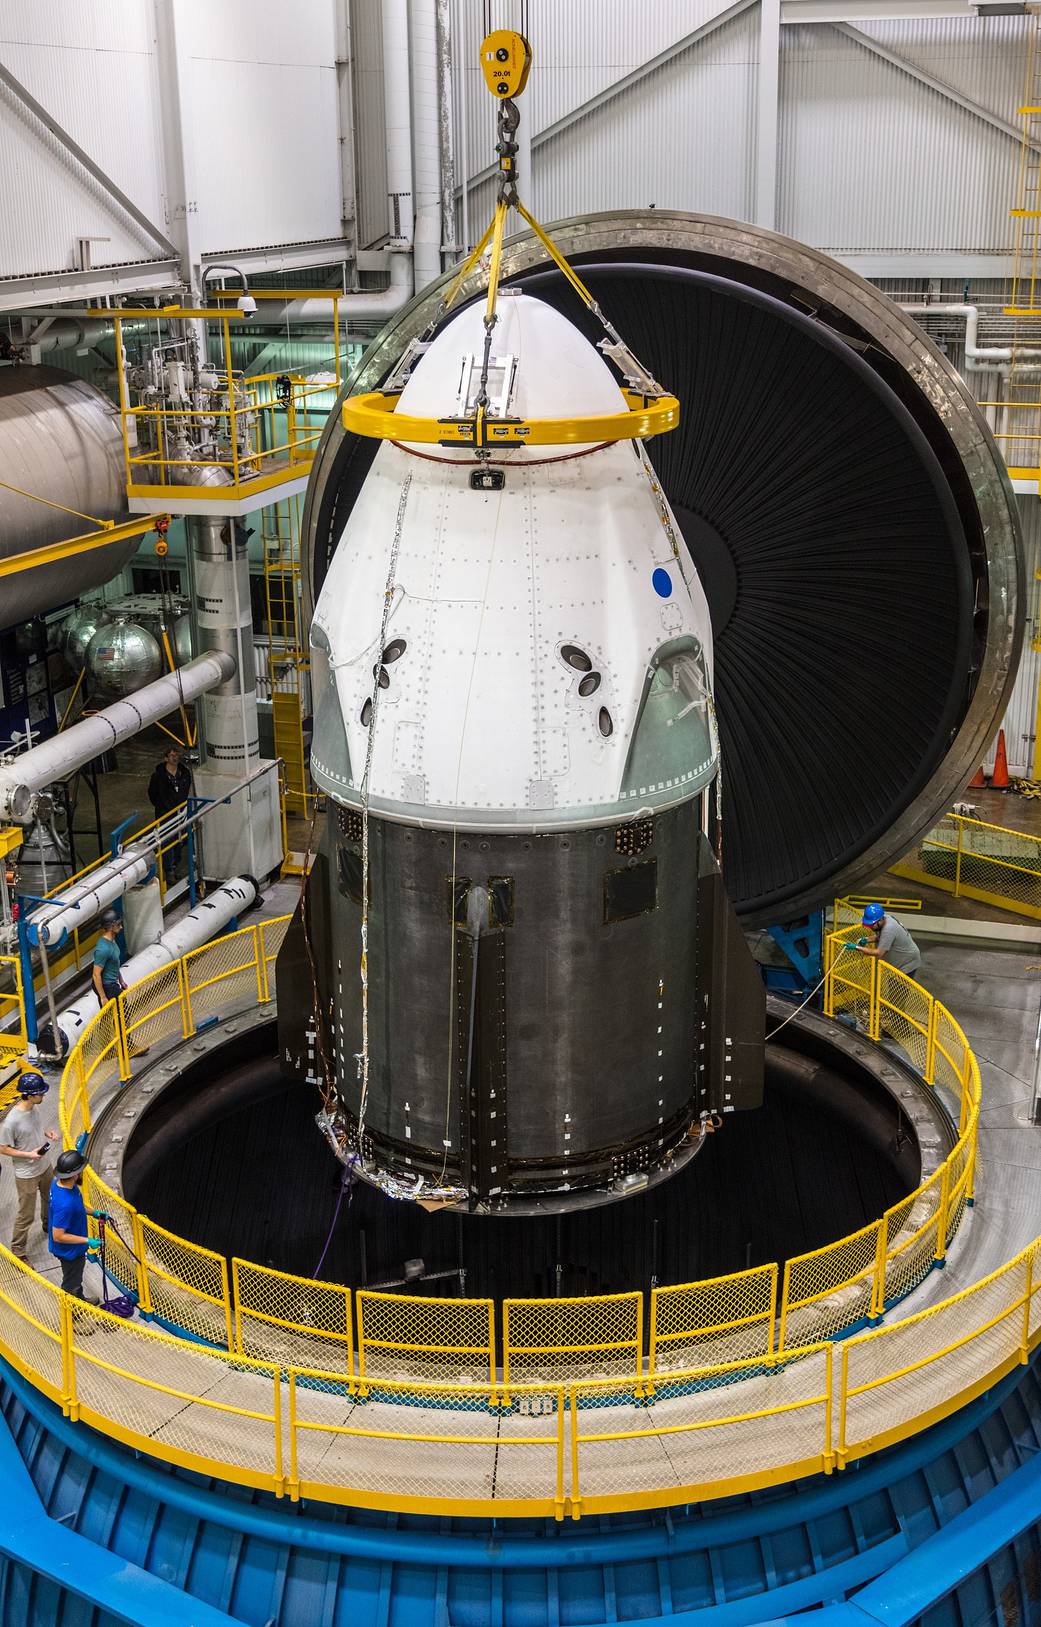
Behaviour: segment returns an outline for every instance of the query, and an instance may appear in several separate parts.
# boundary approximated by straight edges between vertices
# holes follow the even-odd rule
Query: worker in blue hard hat
[[[17,1206],[10,1251],[20,1260],[27,1264],[28,1237],[38,1202],[41,1228],[47,1233],[49,1191],[52,1177],[51,1144],[57,1140],[57,1131],[44,1127],[38,1111],[48,1090],[48,1083],[39,1072],[26,1068],[17,1079],[18,1096],[0,1129],[0,1154],[11,1158],[15,1177]]]
[[[87,1161],[85,1155],[76,1149],[67,1149],[57,1158],[50,1198],[50,1251],[60,1262],[62,1274],[62,1289],[67,1293],[90,1304],[97,1304],[99,1300],[84,1293],[83,1285],[84,1268],[86,1258],[97,1259],[100,1248],[99,1240],[88,1233],[86,1209],[80,1189]]]
[[[869,941],[858,946],[862,953],[885,961],[909,977],[917,979],[921,968],[921,952],[906,928],[879,903],[870,903],[863,912],[862,924],[868,928],[871,936]]]

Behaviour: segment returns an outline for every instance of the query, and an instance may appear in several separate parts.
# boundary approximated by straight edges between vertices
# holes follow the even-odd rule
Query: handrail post
[[[838,1437],[836,1453],[836,1465],[841,1470],[845,1468],[848,1460],[847,1439],[848,1370],[849,1346],[844,1343],[841,1350],[838,1427]]]
[[[294,1502],[300,1500],[300,1487],[298,1463],[297,1419],[296,1396],[297,1370],[292,1368],[288,1372],[288,1383],[289,1387],[288,1400],[289,1441],[290,1455],[290,1472],[286,1487],[289,1496]]]
[[[565,1433],[566,1411],[564,1388],[560,1386],[555,1395],[556,1426],[556,1492],[554,1502],[556,1520],[560,1521],[564,1520],[566,1509],[565,1484]]]
[[[823,1466],[825,1474],[833,1473],[836,1461],[836,1454],[834,1449],[833,1426],[834,1383],[833,1376],[833,1363],[834,1345],[829,1342],[826,1351],[826,1374]]]
[[[77,1421],[79,1417],[79,1406],[77,1394],[73,1347],[73,1336],[71,1303],[69,1295],[61,1290],[60,1297],[60,1318],[62,1365],[62,1413],[73,1421]]]
[[[870,974],[869,1013],[869,1037],[877,1043],[880,1039],[881,1001],[881,982],[880,973],[882,964],[878,957],[872,956],[870,960],[871,970]]]
[[[785,1348],[790,1287],[790,1260],[786,1260],[784,1268],[777,1340],[775,1354],[781,1354]]]
[[[777,1334],[776,1320],[777,1316],[778,1276],[778,1266],[776,1261],[771,1264],[769,1317],[767,1328],[767,1355],[772,1357],[775,1353],[775,1341]]]
[[[188,997],[184,958],[180,957],[177,962],[178,993],[181,1009],[182,1037],[186,1039],[190,1037],[193,1031],[190,1006]]]
[[[269,996],[267,970],[261,923],[253,927],[256,960],[258,1003],[263,1004],[267,1003]]]
[[[124,1083],[130,1080],[131,1075],[128,1046],[125,1022],[124,995],[120,993],[115,1002],[115,1016],[117,1051],[120,1080]]]
[[[138,1211],[134,1208],[131,1212],[131,1224],[134,1249],[137,1259],[139,1311],[146,1319],[151,1316],[153,1309],[151,1298],[142,1219]]]
[[[657,1314],[659,1289],[655,1287],[651,1289],[648,1337],[648,1377],[653,1378],[656,1372]]]
[[[963,826],[959,819],[957,826],[957,838],[954,894],[955,898],[960,896],[961,871],[963,848]]]
[[[951,1160],[950,1155],[944,1162],[942,1168],[939,1204],[937,1214],[937,1232],[934,1253],[934,1264],[942,1268],[946,1262],[947,1235],[949,1220],[950,1196],[950,1178]]]
[[[1033,1291],[1033,1267],[1035,1250],[1031,1247],[1026,1254],[1026,1280],[1023,1310],[1024,1310],[1020,1346],[1020,1362],[1025,1365],[1029,1361],[1030,1341],[1030,1321],[1031,1303]]]
[[[220,1258],[220,1271],[223,1303],[225,1315],[226,1341],[226,1347],[229,1353],[233,1353],[235,1349],[233,1334],[232,1317],[232,1309],[228,1275],[227,1261],[225,1257]]]
[[[885,1299],[888,1225],[886,1214],[878,1223],[878,1230],[873,1275],[871,1306],[869,1314],[869,1322],[873,1325],[878,1323],[885,1314]]]
[[[184,1030],[184,1038],[190,1037],[195,1031],[194,1017],[191,1004],[191,989],[187,963],[191,956],[184,956],[181,961],[183,984]]]
[[[274,1371],[273,1422],[274,1434],[275,1495],[280,1498],[285,1495],[286,1487],[283,1456],[281,1395],[282,1372],[281,1367],[275,1366]]]
[[[572,1385],[569,1392],[571,1447],[571,1487],[570,1510],[572,1518],[577,1521],[581,1516],[581,1497],[579,1463],[579,1448],[577,1386]]]
[[[936,1036],[938,1002],[930,995],[929,1000],[929,1014],[926,1041],[926,1055],[924,1077],[926,1082],[931,1088],[935,1085]]]

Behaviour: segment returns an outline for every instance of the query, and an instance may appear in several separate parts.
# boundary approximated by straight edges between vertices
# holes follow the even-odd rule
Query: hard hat
[[[865,908],[862,920],[862,924],[872,926],[879,924],[884,919],[885,911],[882,905],[877,903],[871,903]]]
[[[26,1070],[19,1076],[16,1087],[19,1095],[24,1098],[45,1095],[49,1089],[48,1083],[40,1073],[33,1070]]]
[[[57,1176],[63,1179],[80,1174],[85,1169],[87,1162],[86,1155],[75,1149],[68,1149],[59,1155],[55,1164],[55,1171]]]

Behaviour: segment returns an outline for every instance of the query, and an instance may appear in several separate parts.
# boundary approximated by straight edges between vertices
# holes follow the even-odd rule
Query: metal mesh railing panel
[[[870,1024],[872,992],[874,988],[874,962],[872,958],[859,953],[855,946],[866,930],[857,922],[828,937],[826,951],[831,969],[827,987],[827,1009],[830,1016],[853,1018],[866,1032]]]
[[[785,1347],[831,1337],[871,1315],[877,1250],[881,1222],[874,1222],[863,1230],[824,1248],[789,1260],[786,1265],[782,1298],[782,1336]]]
[[[643,1298],[639,1292],[610,1296],[548,1300],[507,1300],[503,1302],[503,1365],[511,1380],[526,1382],[577,1380],[640,1371],[643,1354]]]
[[[1020,1347],[1024,1312],[1014,1304],[1026,1288],[1026,1263],[1022,1260],[936,1308],[851,1340],[845,1350],[845,1446],[852,1455],[904,1430],[918,1420],[951,1411],[968,1388],[984,1379]]]
[[[121,997],[126,1035],[131,1059],[163,1040],[184,1035],[184,1013],[181,995],[180,968],[176,962],[159,969],[125,991]]]
[[[211,1344],[228,1349],[232,1343],[229,1293],[226,1262],[221,1255],[177,1237],[141,1215],[140,1227],[152,1309],[157,1316]]]
[[[110,1089],[119,1085],[119,1035],[116,1003],[110,1000],[100,1011],[84,1032],[79,1041],[79,1051],[82,1061],[82,1075],[84,1092],[90,1107],[91,1119],[97,1115],[95,1105]]]
[[[944,1177],[942,1166],[912,1197],[888,1211],[886,1217],[886,1253],[884,1287],[884,1302],[887,1306],[896,1303],[921,1282],[931,1271],[936,1255]]]
[[[959,896],[972,897],[1033,918],[1041,918],[1041,841],[1036,836],[961,816],[949,815],[921,839],[916,849],[891,868],[895,874],[906,876]]]
[[[934,1022],[935,1043],[933,1083],[938,1087],[942,1087],[960,1103],[967,1059],[965,1039],[959,1026],[941,1004],[937,1001]]]
[[[197,1028],[201,1020],[258,996],[257,970],[258,936],[255,928],[247,928],[217,939],[184,957],[186,993],[192,1025]]]
[[[778,1274],[776,1263],[709,1281],[654,1289],[652,1296],[652,1333],[650,1343],[650,1370],[654,1371],[733,1361],[765,1354],[772,1350]]]
[[[335,1375],[293,1373],[295,1470],[304,1497],[329,1486],[362,1499],[383,1496],[442,1504],[458,1500],[523,1503],[533,1512],[553,1512],[563,1467],[563,1394],[551,1388],[515,1390],[508,1404],[492,1388],[380,1384],[378,1402],[362,1400],[358,1387],[335,1384]]]
[[[268,987],[272,993],[274,989],[273,975],[275,963],[290,924],[290,917],[280,917],[276,919],[259,923],[258,930],[261,954],[267,971]]]
[[[461,1384],[481,1384],[493,1381],[495,1372],[493,1302],[487,1299],[459,1300],[400,1295],[363,1290],[357,1293],[357,1327],[359,1372],[369,1378],[378,1377],[404,1381],[411,1377],[430,1382],[437,1380]]]
[[[106,1226],[105,1245],[106,1270],[126,1293],[142,1297],[142,1269],[138,1258],[135,1234],[136,1211],[88,1166],[84,1173],[83,1196],[87,1210],[102,1210],[112,1218],[112,1224]],[[90,1229],[95,1236],[98,1232],[98,1222],[90,1221]]]
[[[348,1288],[294,1276],[236,1259],[232,1260],[232,1276],[236,1348],[252,1357],[289,1365],[305,1362],[349,1377],[353,1371],[352,1295]]]
[[[6,1248],[0,1247],[0,1346],[11,1358],[14,1364],[55,1400],[61,1402],[63,1393],[61,1291],[14,1257]]]
[[[724,1485],[751,1481],[794,1464],[822,1467],[830,1446],[829,1349],[823,1346],[764,1369],[763,1364],[697,1370],[649,1385],[638,1396],[621,1384],[575,1385],[573,1427],[577,1434],[578,1484],[584,1510],[614,1502],[621,1506],[636,1493],[682,1487],[709,1493]]]
[[[894,1039],[905,1052],[918,1072],[925,1076],[928,1061],[931,996],[914,981],[883,961],[878,964],[879,1037]]]
[[[228,1356],[161,1333],[140,1324],[121,1321],[98,1308],[82,1307],[73,1321],[72,1358],[75,1391],[84,1419],[102,1422],[147,1452],[160,1448],[160,1455],[218,1472],[226,1464],[255,1477],[258,1483],[276,1483],[277,1461],[275,1368]]]

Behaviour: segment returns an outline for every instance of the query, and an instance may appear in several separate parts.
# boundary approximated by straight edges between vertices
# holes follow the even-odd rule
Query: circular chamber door
[[[912,320],[862,278],[807,247],[747,224],[683,214],[622,212],[562,223],[551,232],[615,327],[682,405],[680,428],[647,444],[708,596],[713,625],[726,882],[747,925],[786,921],[864,883],[913,844],[967,783],[1002,715],[1016,670],[1022,634],[1024,588],[1014,498],[1003,462],[962,379]],[[336,411],[326,425],[306,498],[303,535],[305,590],[314,598],[379,443],[345,434]],[[602,332],[529,233],[507,243],[504,277],[555,305],[595,341]],[[368,350],[347,388],[375,389],[435,310],[442,283],[427,289],[393,320]],[[479,297],[483,273],[464,292]]]

